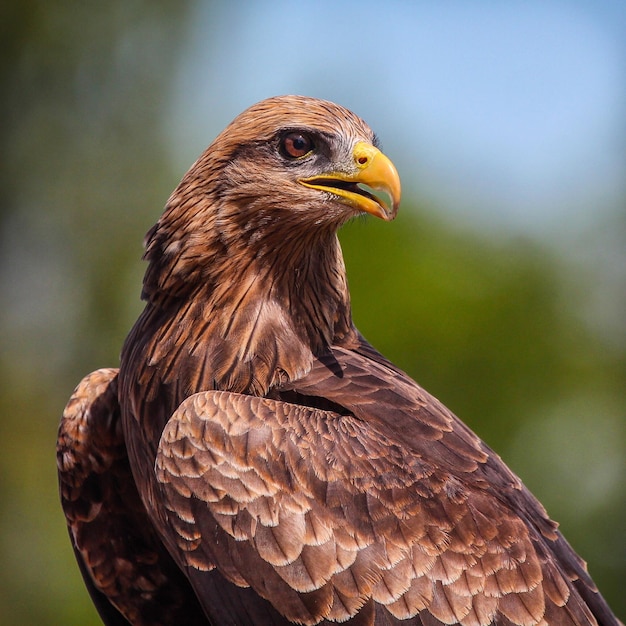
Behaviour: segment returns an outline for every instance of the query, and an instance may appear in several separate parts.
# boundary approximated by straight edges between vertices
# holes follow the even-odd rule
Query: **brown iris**
[[[284,136],[281,142],[281,150],[286,157],[293,158],[300,158],[306,155],[312,151],[314,146],[311,138],[306,134],[295,132],[291,132]]]

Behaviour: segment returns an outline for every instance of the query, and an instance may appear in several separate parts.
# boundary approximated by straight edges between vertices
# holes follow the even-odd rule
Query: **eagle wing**
[[[314,624],[359,619],[359,623],[448,624],[479,625],[596,624],[585,595],[597,596],[582,564],[540,506],[496,455],[447,410],[402,373],[350,350],[335,349],[325,362],[319,361],[308,376],[266,399],[222,391],[200,392],[186,399],[172,416],[161,437],[156,466],[169,522],[164,532],[184,563],[199,599],[204,602],[207,570],[215,564],[220,574],[234,586],[251,588],[293,623]],[[225,618],[224,624],[237,623],[236,613]]]
[[[200,626],[208,623],[187,580],[164,548],[141,502],[129,465],[121,426],[117,390],[118,369],[100,369],[86,376],[78,385],[66,406],[60,426],[57,444],[57,461],[61,500],[75,554],[88,590],[104,622],[109,626],[187,624]]]
[[[373,131],[353,113],[326,101],[284,95],[263,101],[241,113],[216,139],[183,178],[146,241],[145,308],[123,346],[120,370],[100,370],[83,381],[68,404],[59,435],[59,471],[63,503],[78,561],[103,616],[109,624],[213,624],[222,626],[307,624],[512,626],[617,624],[584,568],[540,505],[493,452],[449,411],[361,339],[352,322],[350,300],[337,229],[359,212],[393,220],[401,198],[400,177],[390,160],[378,149]]]

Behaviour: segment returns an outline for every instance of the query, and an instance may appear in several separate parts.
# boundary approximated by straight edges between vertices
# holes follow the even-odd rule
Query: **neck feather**
[[[355,332],[352,325],[349,298],[341,249],[334,229],[317,229],[304,235],[293,230],[296,226],[283,219],[284,228],[263,238],[258,236],[259,228],[238,229],[230,238],[228,228],[214,229],[212,238],[197,238],[196,248],[171,241],[158,252],[153,243],[158,240],[158,232],[152,232],[147,254],[150,264],[144,284],[144,297],[149,302],[134,332],[151,336],[146,348],[148,361],[161,364],[163,381],[182,375],[185,379],[184,387],[191,392],[215,388],[262,395],[274,385],[301,377],[308,372],[314,358],[322,354],[334,343],[340,343]]]

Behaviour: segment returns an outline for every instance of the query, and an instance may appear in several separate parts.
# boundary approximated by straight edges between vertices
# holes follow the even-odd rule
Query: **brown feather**
[[[203,612],[187,585],[184,577],[165,549],[141,503],[129,466],[120,423],[120,411],[117,398],[117,369],[102,369],[89,374],[78,386],[67,404],[59,431],[57,454],[61,499],[74,549],[87,586],[105,623],[163,626],[175,623],[206,624]]]
[[[340,195],[298,183],[354,171],[356,145],[375,144],[374,134],[360,118],[333,103],[293,96],[268,99],[246,110],[224,130],[184,177],[146,238],[145,308],[123,346],[120,370],[91,374],[69,402],[59,435],[59,469],[63,503],[79,558],[109,625],[120,610],[132,624],[160,623],[153,613],[169,592],[167,609],[180,617],[168,623],[259,624],[325,624],[433,626],[456,623],[465,626],[618,625],[578,558],[543,509],[499,457],[445,407],[371,347],[355,330],[337,229],[360,210]],[[312,152],[291,161],[281,150],[281,138],[289,131],[314,137]],[[94,479],[104,491],[99,500],[91,486]],[[132,540],[135,552],[119,567]],[[183,600],[190,612],[180,619]]]

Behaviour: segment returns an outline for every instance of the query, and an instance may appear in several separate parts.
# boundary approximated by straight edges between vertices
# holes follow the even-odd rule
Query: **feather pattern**
[[[619,623],[596,589],[584,566],[540,505],[499,457],[452,413],[369,345],[352,324],[349,295],[337,229],[362,210],[390,220],[399,201],[399,183],[392,165],[377,149],[375,135],[360,118],[333,103],[286,95],[256,104],[233,121],[190,169],[168,201],[164,213],[146,237],[145,308],[123,346],[120,370],[98,370],[85,378],[72,396],[62,419],[57,447],[61,497],[77,559],[100,613],[106,624],[294,624],[520,626],[614,626]],[[366,181],[391,191],[392,209],[358,186]],[[290,155],[292,145],[311,148]]]

